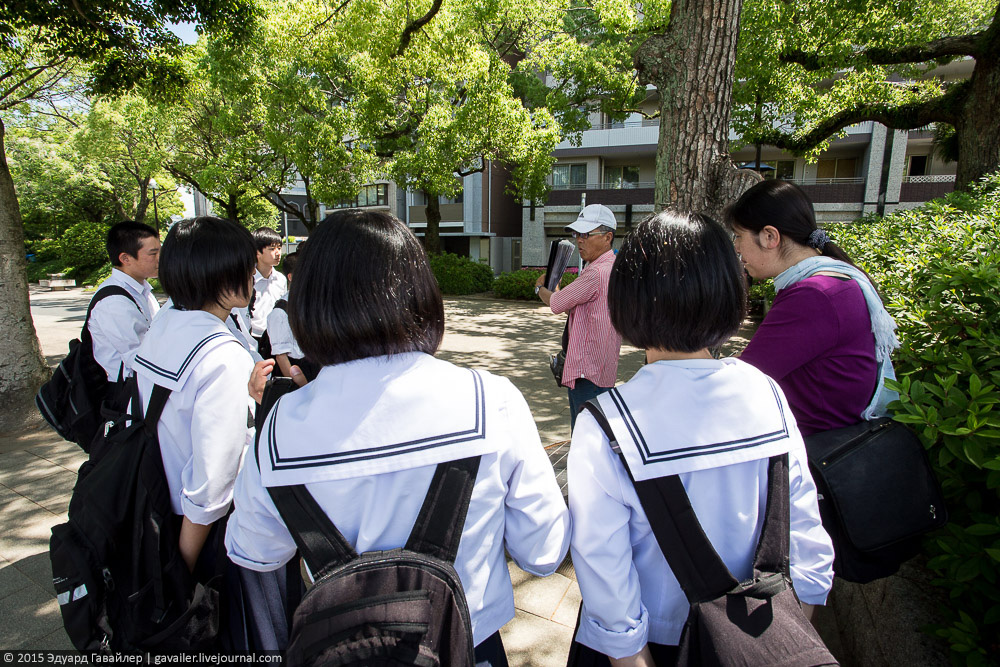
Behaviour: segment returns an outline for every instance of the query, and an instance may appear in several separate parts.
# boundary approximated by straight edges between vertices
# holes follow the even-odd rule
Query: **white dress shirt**
[[[260,271],[255,269],[254,276],[254,284],[255,298],[253,302],[253,310],[249,318],[252,335],[259,338],[267,327],[267,319],[273,308],[276,301],[284,296],[288,290],[288,285],[286,277],[274,268],[268,277],[264,278]]]
[[[483,372],[472,372],[419,352],[326,366],[314,381],[281,399],[266,421],[259,447],[259,462],[254,461],[252,449],[236,483],[235,509],[229,521],[226,540],[229,557],[238,565],[261,572],[281,568],[297,550],[265,487],[303,483],[344,536],[360,553],[401,547],[406,542],[438,462],[478,455],[482,456],[455,564],[469,603],[475,644],[485,640],[514,616],[512,587],[505,561],[504,547],[523,570],[541,577],[553,573],[564,558],[570,537],[569,515],[526,402],[509,380]],[[303,456],[311,456],[308,468],[299,463]]]
[[[832,582],[833,547],[819,517],[815,487],[809,471],[804,445],[783,395],[772,380],[744,362],[729,360],[660,361],[643,367],[629,382],[599,398],[635,479],[648,479],[678,473],[704,531],[734,577],[742,581],[751,577],[753,558],[766,510],[768,456],[789,453],[790,533],[790,575],[799,598],[808,604],[824,604]],[[690,607],[657,543],[627,471],[593,416],[586,410],[577,419],[568,461],[570,506],[574,521],[572,556],[583,602],[578,641],[615,659],[636,654],[648,642],[677,645]]]
[[[104,369],[110,381],[117,381],[121,370],[123,378],[131,375],[135,356],[141,342],[159,308],[149,283],[145,280],[141,283],[117,268],[112,268],[111,276],[102,283],[97,290],[112,285],[125,288],[132,296],[136,303],[123,296],[117,295],[106,298],[96,304],[91,314],[88,326],[93,342],[94,358]]]
[[[298,345],[290,328],[287,311],[279,308],[273,308],[268,316],[266,329],[271,346],[272,355],[286,354],[295,359],[301,359],[304,355]],[[287,293],[280,298],[287,299]]]
[[[158,424],[159,443],[174,512],[202,525],[208,525],[225,516],[232,499],[233,484],[245,450],[253,435],[252,422],[248,421],[253,402],[248,393],[247,385],[253,365],[250,355],[218,317],[200,310],[186,311],[171,308],[161,312],[150,328],[137,354],[135,369],[144,410],[148,403],[155,383],[172,389]]]

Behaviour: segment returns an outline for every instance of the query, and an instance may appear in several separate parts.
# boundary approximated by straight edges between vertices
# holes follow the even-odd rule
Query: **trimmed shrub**
[[[81,271],[93,269],[109,261],[106,246],[106,240],[109,227],[102,224],[84,222],[72,226],[65,232],[60,240],[61,258],[65,264]]]
[[[429,256],[429,261],[433,273],[443,294],[456,295],[479,293],[488,291],[493,283],[493,272],[489,265],[475,261],[468,257],[450,253]]]
[[[523,300],[538,300],[534,292],[535,283],[543,271],[535,269],[522,269],[518,271],[502,273],[494,282],[493,287],[494,295],[500,298]],[[560,280],[560,286],[564,287],[574,281],[577,276],[575,269],[573,272],[567,271]]]
[[[947,622],[930,630],[950,644],[956,664],[985,665],[1000,662],[1000,442],[1000,250],[996,244],[1000,228],[1000,176],[994,174],[968,193],[954,193],[911,211],[898,212],[884,218],[866,217],[857,224],[831,230],[833,237],[876,282],[890,313],[895,317],[902,346],[894,356],[900,401],[892,405],[896,420],[914,427],[928,450],[946,494],[951,523],[926,540],[927,566],[935,575],[934,585],[945,589],[951,602],[941,610]]]

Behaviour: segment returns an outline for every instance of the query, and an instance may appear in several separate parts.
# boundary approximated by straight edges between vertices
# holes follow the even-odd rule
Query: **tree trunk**
[[[439,196],[427,194],[428,202],[426,209],[426,228],[424,240],[424,245],[425,249],[429,255],[436,255],[441,254],[440,230],[441,214]]]
[[[147,213],[150,202],[148,190],[149,184],[149,178],[138,182],[139,190],[139,196],[134,215],[133,220],[137,222],[146,222]]]
[[[22,220],[12,178],[5,156],[4,136],[5,128],[0,119],[0,327],[5,337],[4,344],[0,346],[0,432],[10,431],[36,421],[38,416],[33,404],[34,393],[49,373],[42,356],[30,312]]]
[[[970,82],[968,94],[964,96],[964,104],[958,114],[956,125],[956,136],[958,143],[958,160],[956,174],[956,189],[968,190],[972,184],[984,176],[1000,168],[1000,109],[1000,44],[990,45],[989,50],[993,52],[977,58]]]
[[[666,207],[704,212],[716,217],[746,189],[761,178],[749,170],[737,170],[729,155],[729,130],[736,49],[742,0],[675,0],[672,5],[670,23],[665,32],[651,36],[637,50],[634,60],[642,84],[653,84],[660,93],[660,124],[655,177],[655,205],[658,210]]]

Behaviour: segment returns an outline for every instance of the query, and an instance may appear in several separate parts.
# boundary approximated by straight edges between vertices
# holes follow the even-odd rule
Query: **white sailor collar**
[[[302,388],[281,398],[266,420],[260,438],[258,454],[263,484],[267,487],[336,480],[404,470],[496,451],[500,448],[496,438],[489,438],[489,412],[483,374],[456,366],[423,353],[416,352],[384,357],[377,357],[324,367],[317,378]]]
[[[174,391],[182,388],[191,371],[206,354],[222,345],[229,344],[241,345],[222,320],[208,312],[197,310],[186,311],[171,307],[160,310],[156,319],[155,326],[151,326],[139,347],[134,364],[135,372],[158,384]]]
[[[794,419],[776,383],[752,366],[735,359],[701,359],[657,362],[644,367],[627,383],[602,394],[599,399],[634,479],[639,481],[719,467],[765,458],[789,451]]]

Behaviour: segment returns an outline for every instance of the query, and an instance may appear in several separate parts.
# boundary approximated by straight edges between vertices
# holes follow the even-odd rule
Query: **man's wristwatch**
[[[535,296],[536,295],[538,295],[541,287],[536,285],[534,289]]]

